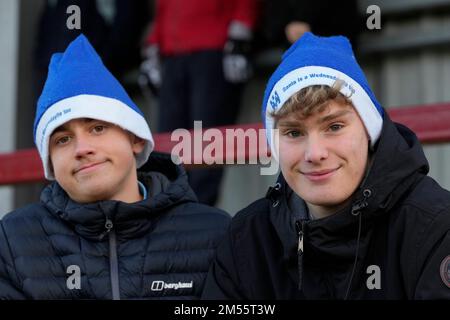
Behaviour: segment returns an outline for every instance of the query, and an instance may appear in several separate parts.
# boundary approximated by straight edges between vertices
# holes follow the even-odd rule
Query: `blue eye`
[[[59,138],[54,142],[58,145],[63,145],[69,142],[70,141],[70,137],[68,136],[64,136]]]
[[[295,138],[301,136],[301,133],[299,131],[293,130],[286,133],[286,135],[288,135],[290,137]]]
[[[339,124],[334,124],[330,126],[329,129],[329,130],[334,132],[338,131],[343,128],[343,125]]]

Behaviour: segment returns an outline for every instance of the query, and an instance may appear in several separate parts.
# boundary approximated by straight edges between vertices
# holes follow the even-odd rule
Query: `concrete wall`
[[[450,0],[410,1],[406,2],[402,0],[390,1],[381,0],[373,1],[361,0],[362,9],[366,3],[374,3],[380,6],[382,17],[382,29],[376,32],[366,31],[361,37],[361,48],[364,58],[364,68],[379,100],[386,108],[435,103],[450,101]],[[431,168],[430,175],[446,188],[450,190],[450,143],[437,145],[429,145],[424,147]]]
[[[0,152],[9,152],[15,150],[15,140],[16,128],[15,124],[17,96],[17,78],[18,58],[17,54],[18,46],[19,12],[19,2],[15,0],[4,0],[0,2],[0,53],[0,96],[2,100],[0,123],[1,132],[0,145]],[[11,187],[0,187],[0,216],[12,209],[13,205],[13,191]]]

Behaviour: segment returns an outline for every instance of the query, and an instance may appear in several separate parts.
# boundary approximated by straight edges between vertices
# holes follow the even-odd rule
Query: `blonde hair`
[[[338,79],[335,82],[332,87],[325,85],[315,85],[303,88],[288,99],[282,107],[276,112],[272,112],[271,115],[275,121],[275,127],[279,120],[293,113],[298,113],[303,119],[315,113],[319,113],[325,110],[330,101],[335,101],[340,104],[353,106],[350,98],[341,93],[340,90],[344,82]]]

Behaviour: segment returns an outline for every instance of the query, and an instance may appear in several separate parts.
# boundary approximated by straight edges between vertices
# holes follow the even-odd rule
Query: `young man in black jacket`
[[[43,163],[46,179],[57,180],[43,190],[40,202],[11,212],[0,221],[0,299],[194,299],[200,296],[213,253],[229,222],[229,216],[224,212],[198,203],[188,183],[185,171],[173,163],[169,155],[151,153],[154,144],[150,130],[140,110],[131,100],[123,88],[102,63],[100,57],[82,34],[70,44],[64,53],[54,54],[50,64],[48,78],[38,103],[34,128],[35,141]]]
[[[377,101],[354,57],[350,43],[345,37],[319,37],[307,32],[285,54],[281,63],[268,82],[263,103],[263,116],[272,153],[279,161],[282,172],[275,187],[269,189],[266,197],[255,202],[234,217],[224,242],[218,248],[217,255],[208,275],[203,297],[209,299],[450,299],[450,194],[427,175],[429,168],[420,143],[412,131],[402,125],[393,123]]]

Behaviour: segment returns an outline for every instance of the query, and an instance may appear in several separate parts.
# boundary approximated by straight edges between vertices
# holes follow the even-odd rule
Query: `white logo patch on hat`
[[[339,92],[350,98],[356,110],[360,116],[368,132],[371,142],[375,143],[378,139],[381,133],[383,120],[381,115],[367,93],[358,82],[342,72],[328,67],[318,66],[308,66],[295,69],[284,75],[274,86],[269,96],[266,107],[266,115],[265,117],[268,143],[273,147],[273,127],[274,123],[272,120],[271,113],[280,110],[286,101],[292,96],[303,88],[315,85],[324,85],[333,86],[336,80],[342,80],[343,84]]]

